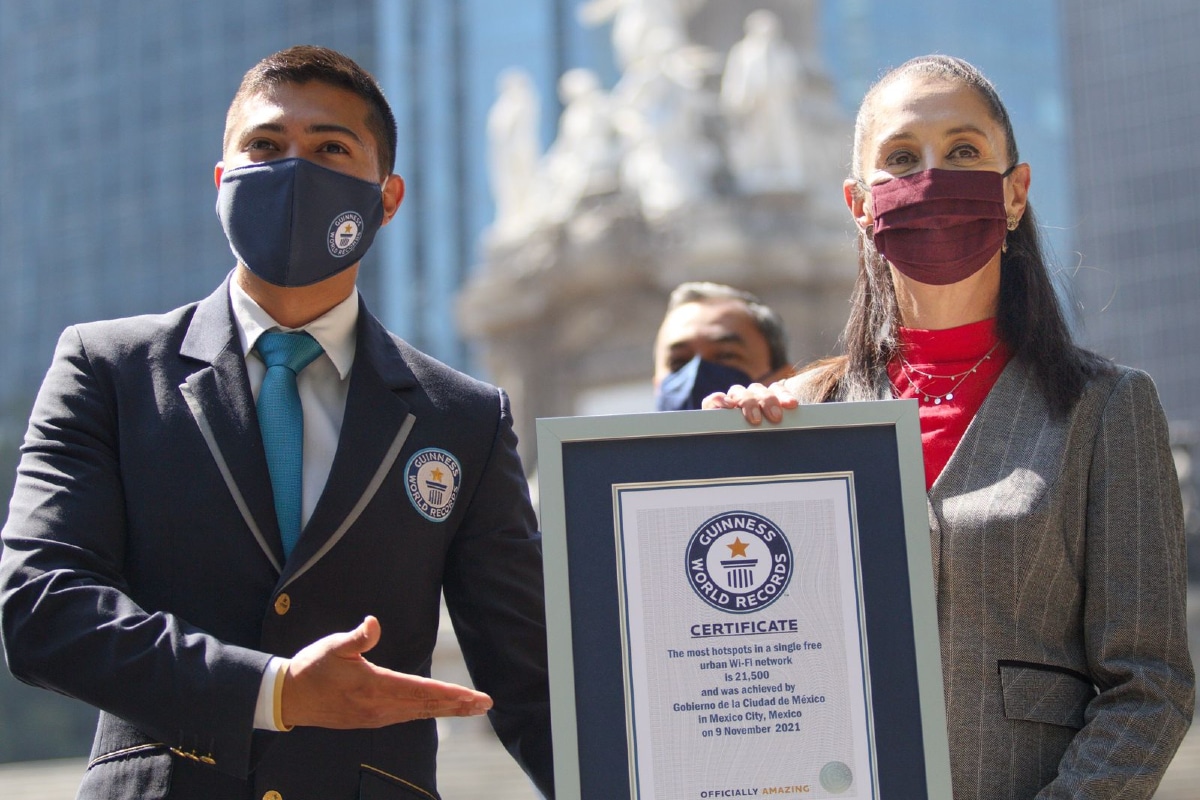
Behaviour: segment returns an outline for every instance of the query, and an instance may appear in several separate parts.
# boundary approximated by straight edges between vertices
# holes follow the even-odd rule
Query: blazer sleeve
[[[1187,574],[1181,502],[1169,441],[1166,420],[1151,379],[1143,373],[1130,370],[1118,381],[1105,406],[1095,440],[1087,488],[1084,635],[1090,671],[1099,691],[1085,712],[1085,727],[1076,735],[1060,763],[1058,777],[1037,798],[1150,798],[1189,726],[1194,710],[1194,675],[1187,642],[1186,613]]]
[[[128,531],[117,428],[137,422],[119,411],[113,378],[122,364],[90,358],[78,328],[66,329],[34,404],[19,465],[0,556],[0,628],[10,669],[20,680],[79,699],[124,719],[150,738],[187,756],[211,758],[217,769],[239,776],[248,773],[255,699],[269,655],[224,643],[171,614],[143,609],[134,600],[122,571]],[[144,400],[152,410],[154,397]]]
[[[498,390],[499,410],[494,438],[481,480],[473,495],[465,519],[451,547],[443,583],[447,606],[475,686],[493,696],[494,706],[489,716],[499,738],[545,796],[554,798],[541,543],[516,445],[507,395]]]

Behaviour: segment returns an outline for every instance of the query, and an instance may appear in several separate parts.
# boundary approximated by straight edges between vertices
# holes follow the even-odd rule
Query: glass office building
[[[1146,370],[1154,379],[1168,418],[1182,486],[1191,575],[1200,575],[1200,316],[1200,209],[1195,200],[1200,174],[1200,152],[1193,141],[1200,121],[1200,90],[1194,77],[1200,69],[1200,5],[1191,0],[1165,0],[1133,4],[1112,0],[1065,0],[1063,17],[1072,104],[1076,235],[1081,258],[1074,282],[1083,308],[1081,331],[1085,344],[1122,363]]]
[[[1200,5],[1190,0],[1166,0],[1133,4],[1112,0],[1068,0],[1063,5],[1074,120],[1074,185],[1079,247],[1084,259],[1076,280],[1084,307],[1083,334],[1088,344],[1124,363],[1147,370],[1154,378],[1173,424],[1191,427],[1190,436],[1200,457],[1200,258],[1200,209],[1195,200],[1200,179],[1200,153],[1194,137],[1200,121],[1200,90],[1195,77],[1200,70]]]
[[[484,121],[499,70],[517,63],[530,71],[542,92],[547,141],[557,115],[553,81],[564,68],[585,64],[611,70],[606,34],[576,25],[572,0],[348,0],[332,4],[318,0],[267,0],[252,4],[223,0],[195,3],[147,3],[136,0],[84,3],[49,0],[0,6],[0,237],[7,242],[0,268],[6,290],[0,297],[0,388],[8,441],[23,424],[32,394],[48,363],[59,331],[71,322],[169,309],[210,292],[234,263],[214,212],[213,165],[219,160],[225,111],[243,72],[262,56],[294,43],[316,43],[344,51],[377,75],[394,107],[401,131],[396,168],[409,183],[405,207],[368,257],[359,284],[373,310],[396,332],[443,360],[464,367],[465,357],[454,328],[453,293],[476,257],[475,243],[491,212],[484,165]]]

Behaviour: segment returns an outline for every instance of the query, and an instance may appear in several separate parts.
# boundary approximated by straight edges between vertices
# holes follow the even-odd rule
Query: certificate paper
[[[878,794],[852,473],[613,485],[632,791],[639,800],[683,800],[744,797],[877,798]]]

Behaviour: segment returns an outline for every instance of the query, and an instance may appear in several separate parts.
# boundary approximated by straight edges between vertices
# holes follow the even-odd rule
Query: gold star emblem
[[[442,480],[442,476],[443,474],[440,468],[436,468],[432,471],[431,475],[434,480],[440,483]]]
[[[749,543],[745,543],[741,542],[740,537],[736,537],[734,543],[725,545],[731,550],[731,557],[735,557],[739,556],[743,557],[747,557],[747,553],[746,551]]]

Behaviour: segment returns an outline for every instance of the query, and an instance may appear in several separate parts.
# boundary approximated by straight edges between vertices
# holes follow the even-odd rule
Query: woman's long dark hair
[[[1006,252],[1002,253],[996,332],[1014,357],[1029,363],[1053,413],[1063,416],[1075,405],[1088,379],[1107,367],[1108,362],[1074,345],[1043,254],[1035,215],[1028,204],[1019,223],[1008,235]],[[859,269],[851,300],[851,312],[842,337],[846,355],[812,365],[821,372],[813,387],[818,399],[872,399],[887,391],[886,365],[897,353],[897,330],[900,318],[896,293],[888,263],[876,248],[870,231],[859,231]],[[1007,142],[1008,165],[1020,163],[1010,118],[993,85],[972,64],[950,56],[932,55],[915,58],[886,74],[866,93],[856,121],[851,177],[858,183],[855,191],[865,191],[860,172],[863,142],[874,121],[874,100],[881,88],[904,76],[923,75],[968,85],[981,96],[995,121],[1002,126]]]

